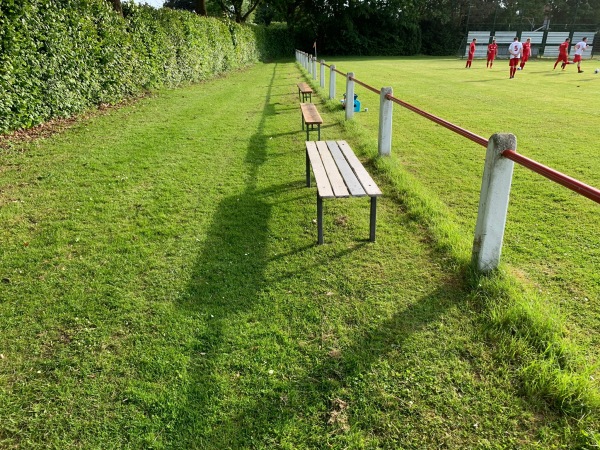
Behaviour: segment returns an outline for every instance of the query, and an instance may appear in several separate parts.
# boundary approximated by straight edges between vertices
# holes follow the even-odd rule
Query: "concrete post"
[[[514,162],[502,156],[504,150],[511,149],[517,151],[517,138],[512,134],[494,134],[489,140],[486,155],[484,171],[481,188],[479,206],[472,253],[472,260],[476,265],[478,270],[482,272],[490,272],[499,266],[507,214]]]
[[[317,78],[317,58],[315,57],[313,57],[313,68],[312,72],[313,76],[313,80],[316,80]]]
[[[392,131],[393,105],[392,101],[388,100],[386,97],[387,94],[393,95],[393,90],[390,86],[381,88],[380,97],[379,125],[378,146],[378,154],[381,156],[389,156],[391,153]]]
[[[331,65],[330,68],[330,72],[329,93],[329,99],[335,99],[336,93],[336,78],[335,65]]]
[[[325,61],[323,60],[321,60],[320,67],[320,87],[323,88],[325,87]]]
[[[350,72],[351,73],[347,73],[346,92],[345,116],[346,120],[352,119],[354,115],[354,81],[351,79],[354,77],[354,73]]]

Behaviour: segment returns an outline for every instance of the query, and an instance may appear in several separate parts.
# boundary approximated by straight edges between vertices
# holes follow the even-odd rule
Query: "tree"
[[[186,10],[197,13],[202,16],[207,16],[208,14],[206,3],[206,0],[166,0],[163,5],[164,7],[174,9],[179,9]]]
[[[253,11],[260,5],[263,0],[248,0],[248,5],[244,7],[245,0],[231,0],[227,1],[221,0],[217,0],[223,12],[229,17],[233,19],[238,23],[244,23],[248,18]]]
[[[122,9],[121,0],[109,0],[109,1],[112,5],[114,10],[120,14],[122,15],[123,13]]]

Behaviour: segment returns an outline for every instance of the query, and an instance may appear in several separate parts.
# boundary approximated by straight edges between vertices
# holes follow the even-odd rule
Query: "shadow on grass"
[[[460,290],[455,286],[443,286],[397,313],[376,327],[360,328],[352,336],[351,344],[341,350],[341,354],[326,354],[326,348],[320,357],[309,366],[305,366],[306,371],[290,379],[285,377],[263,389],[256,389],[256,395],[245,400],[242,407],[233,412],[223,414],[223,419],[210,430],[199,431],[201,436],[191,437],[181,448],[279,448],[283,440],[291,440],[300,448],[323,448],[328,438],[340,433],[339,424],[335,422],[337,402],[348,400],[343,396],[354,391],[354,382],[358,379],[368,379],[371,367],[393,351],[403,353],[402,348],[407,339],[441,317],[453,303]],[[195,400],[202,399],[196,406],[196,414],[201,415],[203,409],[219,403],[219,390],[216,386],[209,392],[195,392]],[[210,374],[205,374],[196,387],[210,386]],[[397,416],[411,415],[410,406],[400,407]],[[311,433],[300,442],[295,440],[309,429]],[[359,428],[361,422],[360,418],[355,418]],[[289,436],[285,436],[286,430],[291,431]],[[362,430],[369,435],[371,430]]]
[[[264,131],[266,121],[277,113],[271,101],[271,93],[279,64],[274,64],[272,77],[267,87],[266,99],[257,131],[250,139],[244,160],[249,170],[241,176],[247,185],[241,194],[228,197],[220,202],[199,254],[187,291],[180,301],[180,307],[191,316],[198,317],[198,323],[203,322],[207,325],[200,330],[188,368],[189,384],[186,403],[175,408],[179,411],[176,429],[171,430],[172,448],[223,448],[211,445],[210,430],[205,429],[217,417],[221,397],[219,388],[217,355],[221,354],[226,345],[228,324],[237,313],[252,309],[264,284],[264,273],[267,265],[268,229],[272,205],[269,201],[275,193],[297,187],[283,184],[261,191],[257,190],[257,179],[261,166],[267,161],[267,143],[269,136]]]
[[[317,426],[321,433],[329,432],[329,414],[340,389],[350,386],[351,380],[363,373],[393,349],[398,349],[414,333],[440,317],[458,296],[456,286],[443,286],[376,326],[358,328],[339,355],[331,356],[324,350],[318,359],[300,369],[303,373],[291,379],[278,379],[274,385],[255,376],[248,377],[256,396],[250,397],[246,388],[240,387],[237,410],[231,410],[231,398],[235,393],[234,373],[223,373],[232,367],[222,368],[225,353],[237,344],[231,341],[230,325],[241,314],[253,310],[262,299],[261,294],[266,288],[266,269],[273,259],[268,255],[269,233],[268,226],[272,215],[273,197],[287,190],[299,188],[298,181],[278,184],[266,189],[258,189],[256,181],[261,167],[267,160],[267,142],[269,135],[264,133],[266,120],[275,113],[271,103],[271,90],[278,71],[275,64],[258,130],[250,139],[245,158],[248,168],[245,189],[240,194],[225,198],[218,206],[199,255],[188,289],[180,303],[182,309],[205,325],[199,330],[188,367],[187,376],[188,383],[183,404],[177,406],[176,427],[169,433],[172,438],[170,448],[192,449],[249,448],[276,447],[286,430],[293,430],[302,422],[304,429]],[[326,273],[332,258],[338,259],[364,248],[366,242],[334,254],[312,255],[303,267],[292,269],[270,278],[270,283],[298,276],[300,271],[316,270]],[[309,251],[313,245],[292,250],[296,256]],[[315,444],[322,441],[323,436],[314,435]],[[294,342],[285,345],[296,347]]]

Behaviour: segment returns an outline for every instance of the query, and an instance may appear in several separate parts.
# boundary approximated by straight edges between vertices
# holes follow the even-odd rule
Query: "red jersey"
[[[497,53],[498,45],[494,43],[488,45],[487,52],[488,57],[494,56],[493,57],[497,56]]]
[[[559,45],[559,55],[562,56],[566,56],[568,52],[569,44],[570,43],[566,41]]]
[[[473,42],[471,42],[469,50],[469,55],[474,55],[476,47],[476,44]]]
[[[531,43],[526,42],[524,43],[523,44],[523,52],[522,57],[524,58],[528,58],[531,54]]]

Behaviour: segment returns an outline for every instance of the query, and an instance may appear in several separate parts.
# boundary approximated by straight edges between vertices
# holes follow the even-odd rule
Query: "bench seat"
[[[302,82],[297,84],[298,89],[299,99],[302,102],[306,102],[307,98],[311,103],[312,101],[312,95],[313,91],[311,87],[305,82]]]
[[[320,139],[320,126],[324,123],[315,105],[311,103],[300,103],[302,118],[302,128],[304,131],[306,123],[306,130],[307,140],[309,140],[309,131],[315,131],[315,125],[317,126],[318,136],[319,141]]]
[[[383,194],[345,140],[339,141],[306,141],[306,183],[309,188],[311,183],[310,170],[311,166],[317,189],[317,210],[318,244],[323,244],[323,208],[322,199],[357,197],[370,197],[371,204],[370,213],[370,241],[375,242],[376,214],[376,199]]]

